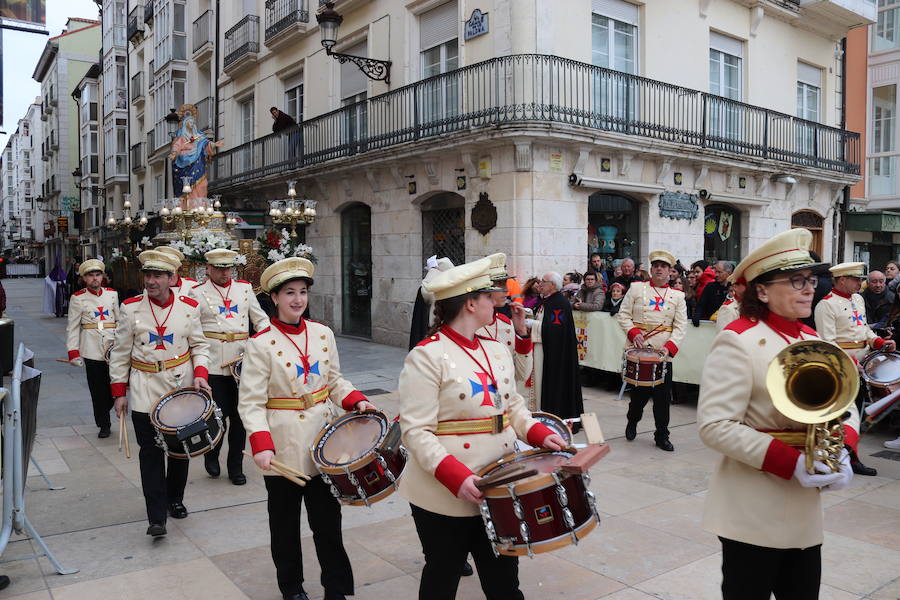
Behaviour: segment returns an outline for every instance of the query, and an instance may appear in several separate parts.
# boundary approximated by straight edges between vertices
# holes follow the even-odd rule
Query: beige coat
[[[765,323],[742,318],[732,323],[717,336],[707,356],[701,381],[697,415],[700,438],[707,446],[721,453],[722,457],[709,483],[703,519],[704,528],[720,537],[769,548],[804,548],[823,543],[822,508],[819,488],[804,488],[793,477],[793,470],[800,451],[785,444],[761,430],[806,430],[806,425],[788,419],[775,409],[765,386],[768,365],[777,353],[788,345],[776,328],[790,341],[817,338],[813,330],[796,322],[792,325],[777,317],[772,317]],[[850,406],[851,418],[844,424],[847,443],[855,447],[860,418],[854,406]]]
[[[69,302],[67,329],[67,350],[69,360],[80,357],[98,361],[105,360],[104,353],[107,345],[113,342],[119,316],[118,294],[113,288],[102,288],[98,296],[86,288],[72,295]]]
[[[717,332],[720,332],[732,322],[739,319],[740,303],[733,299],[728,299],[721,305],[716,314],[716,328]]]
[[[645,337],[653,328],[658,326],[666,329],[660,330],[647,339],[647,344],[656,349],[667,348],[671,357],[675,356],[686,334],[687,315],[685,297],[683,292],[667,287],[654,289],[650,282],[633,282],[626,293],[616,316],[618,322],[628,337],[629,342],[639,333],[643,333]]]
[[[253,454],[269,449],[275,452],[279,461],[312,476],[318,473],[310,454],[310,448],[316,436],[327,423],[338,415],[337,409],[350,410],[359,402],[366,399],[352,384],[341,376],[338,353],[333,332],[325,325],[304,319],[299,327],[286,326],[273,318],[271,326],[254,335],[246,345],[239,391],[239,414],[248,433]],[[327,390],[328,399],[303,410],[287,408],[266,408],[272,398],[297,398],[323,389]],[[307,365],[303,364],[296,347],[308,354]]]
[[[400,482],[400,493],[414,505],[436,513],[451,516],[473,516],[479,514],[478,505],[457,498],[456,493],[465,479],[489,463],[515,451],[517,437],[538,446],[550,431],[531,417],[515,387],[514,366],[509,352],[500,342],[477,337],[478,345],[464,349],[453,340],[465,343],[464,338],[444,327],[440,332],[425,339],[408,354],[399,380],[400,416],[404,444],[410,455]],[[454,435],[436,435],[439,422],[491,417],[508,414],[509,426],[498,433],[474,433]],[[497,385],[497,393],[491,393],[489,375],[483,371],[492,371]],[[481,362],[480,367],[465,351]]]
[[[192,386],[194,377],[204,377],[208,376],[209,345],[200,328],[200,314],[196,300],[185,296],[170,294],[170,303],[165,306],[159,306],[149,300],[146,293],[125,300],[122,305],[114,345],[109,362],[111,387],[113,397],[125,396],[127,386],[130,409],[139,412],[148,412],[155,402],[174,388]],[[146,372],[133,367],[132,360],[144,363],[154,363],[178,358],[189,352],[190,359],[180,365],[157,372]],[[164,329],[160,332],[157,328],[157,320]]]
[[[884,344],[884,340],[875,334],[867,323],[865,310],[865,302],[859,294],[854,294],[849,298],[834,290],[817,303],[814,313],[817,333],[823,339],[837,343],[843,347],[847,344],[859,344],[860,348],[845,348],[846,352],[857,361],[861,361],[871,349],[878,349]]]
[[[495,314],[495,318],[493,323],[478,330],[476,335],[496,341],[506,347],[513,359],[515,370],[515,377],[519,391],[524,390],[524,385],[530,376],[533,368],[533,347],[530,338],[521,338],[516,335],[514,326],[509,318],[502,314]]]
[[[219,287],[208,278],[204,283],[195,285],[191,290],[190,296],[198,301],[201,312],[202,329],[210,344],[210,353],[209,372],[213,375],[230,375],[230,370],[221,366],[237,358],[243,353],[247,340],[223,340],[207,334],[226,333],[248,333],[250,320],[257,332],[269,327],[269,318],[261,308],[249,282],[231,279],[226,287]]]

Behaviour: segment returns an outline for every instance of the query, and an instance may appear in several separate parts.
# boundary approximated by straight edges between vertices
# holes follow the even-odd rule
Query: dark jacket
[[[826,271],[819,274],[819,279],[814,294],[810,316],[806,318],[801,319],[802,322],[815,330],[815,323],[814,314],[816,306],[820,300],[830,293],[833,287],[833,281],[830,272]]]
[[[895,294],[886,288],[881,294],[876,294],[867,288],[861,294],[865,302],[866,314],[866,319],[872,329],[884,329],[894,298]]]
[[[698,326],[700,320],[709,320],[727,298],[727,287],[714,280],[714,281],[707,283],[692,315],[692,321],[695,326]]]
[[[274,121],[272,127],[272,131],[276,133],[297,125],[297,124],[293,117],[283,112],[279,111],[279,115]]]

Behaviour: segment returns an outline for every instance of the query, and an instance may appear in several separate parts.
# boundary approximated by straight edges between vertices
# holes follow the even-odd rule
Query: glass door
[[[342,334],[364,337],[371,337],[371,301],[372,279],[371,230],[371,210],[367,205],[357,204],[344,210],[341,216],[342,230],[341,240],[342,250]]]

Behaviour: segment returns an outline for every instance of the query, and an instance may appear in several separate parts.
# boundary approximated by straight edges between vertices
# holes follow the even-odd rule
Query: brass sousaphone
[[[837,345],[820,340],[803,340],[791,344],[779,352],[769,364],[766,380],[766,386],[775,407],[785,417],[808,425],[806,432],[777,432],[772,435],[789,445],[805,449],[806,467],[809,473],[814,473],[814,460],[828,465],[832,472],[838,472],[841,453],[844,447],[843,417],[856,398],[859,387],[859,377],[857,369],[850,357]]]

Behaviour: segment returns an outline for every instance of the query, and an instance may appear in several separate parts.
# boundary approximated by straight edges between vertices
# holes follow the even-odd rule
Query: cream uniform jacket
[[[125,300],[121,307],[120,318],[109,363],[112,397],[125,396],[127,386],[130,408],[134,411],[147,413],[158,399],[175,388],[192,386],[194,378],[208,376],[209,345],[200,328],[200,312],[196,300],[170,292],[168,303],[161,306],[152,301],[145,293]],[[157,371],[151,373],[138,367]],[[160,371],[159,366],[168,367]]]
[[[273,318],[270,327],[255,334],[246,345],[240,382],[238,410],[249,437],[253,454],[266,450],[274,451],[278,460],[311,476],[318,473],[311,456],[310,448],[317,434],[335,415],[334,406],[349,410],[366,397],[341,375],[338,353],[333,332],[325,325],[304,319],[296,326],[286,325]],[[269,404],[282,406],[306,397],[317,403],[306,408],[269,408]]]
[[[655,327],[659,328],[645,341],[655,349],[667,348],[670,358],[675,356],[686,333],[687,315],[685,297],[683,292],[667,287],[653,287],[650,282],[633,282],[624,296],[616,318],[630,341],[640,332],[646,337]]]
[[[228,285],[222,288],[208,279],[204,282],[196,285],[191,289],[190,296],[198,301],[201,312],[202,329],[210,344],[209,373],[213,375],[229,375],[230,371],[222,365],[239,357],[243,352],[251,320],[256,331],[261,331],[269,326],[269,318],[261,308],[249,282],[238,280],[229,280]],[[216,334],[245,334],[244,339],[224,339]]]
[[[764,322],[741,318],[733,322],[716,337],[707,357],[701,380],[697,414],[700,438],[707,446],[723,455],[710,480],[703,519],[704,528],[720,537],[769,548],[805,548],[823,543],[822,508],[819,488],[803,488],[792,475],[800,451],[763,432],[782,430],[806,431],[807,426],[784,417],[773,405],[765,384],[768,365],[779,351],[798,339],[816,339],[816,332],[798,321],[790,322],[771,314]],[[845,437],[847,444],[855,448],[858,438],[859,416],[854,405],[849,408],[851,415],[845,423]]]
[[[875,334],[867,324],[865,309],[865,302],[859,294],[854,294],[849,297],[833,289],[816,306],[814,313],[817,333],[822,339],[837,343],[853,358],[860,362],[868,353],[870,348],[877,350],[884,344],[884,340]]]
[[[720,332],[732,322],[739,318],[740,305],[735,299],[727,299],[717,311],[716,320],[716,327],[717,333]]]
[[[532,343],[530,338],[521,338],[516,335],[514,326],[510,318],[503,314],[495,313],[494,322],[478,330],[476,335],[497,341],[506,347],[513,359],[515,371],[515,378],[520,391],[524,388],[524,384],[530,376],[533,368],[533,362]]]
[[[87,359],[100,361],[105,360],[104,353],[107,346],[113,342],[119,311],[118,294],[113,288],[100,288],[100,293],[96,294],[86,288],[72,294],[69,303],[67,329],[67,346],[69,360],[80,357]]]
[[[182,295],[189,295],[192,288],[200,282],[192,278],[179,276],[178,280],[175,285],[170,287],[170,291],[175,294]]]
[[[537,447],[551,431],[531,417],[522,397],[516,391],[513,360],[505,346],[498,342],[483,338],[468,340],[445,326],[418,344],[407,356],[399,379],[400,415],[403,443],[410,454],[399,487],[400,493],[411,503],[426,510],[448,516],[473,516],[479,514],[479,505],[455,497],[461,484],[472,473],[516,450],[515,441],[518,437]],[[491,418],[503,414],[508,415],[508,426],[498,433],[493,432],[437,435],[439,423]],[[491,382],[491,371],[497,387]]]

